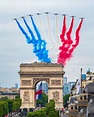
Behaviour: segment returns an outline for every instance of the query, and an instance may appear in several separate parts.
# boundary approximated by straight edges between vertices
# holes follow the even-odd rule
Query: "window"
[[[84,100],[86,100],[86,96],[84,96]]]
[[[81,95],[80,100],[82,100],[82,96]]]
[[[92,77],[90,76],[89,80],[92,80]]]
[[[71,110],[73,110],[73,107],[71,107]]]
[[[77,106],[75,106],[75,109],[77,109]]]

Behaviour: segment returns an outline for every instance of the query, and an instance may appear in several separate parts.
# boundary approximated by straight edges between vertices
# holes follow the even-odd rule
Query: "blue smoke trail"
[[[34,29],[39,40],[41,39],[41,36],[36,26],[32,17],[33,16],[30,16]]]
[[[17,19],[16,21],[18,25],[18,26],[22,32],[25,36],[27,40],[28,45],[29,44],[32,43],[34,48],[33,52],[35,53],[39,60],[43,61],[44,62],[51,62],[51,61],[48,57],[48,50],[46,50],[46,42],[45,41],[41,39],[41,36],[34,22],[32,17],[31,16],[33,26],[36,33],[38,39],[36,39],[32,31],[28,25],[24,17],[23,20],[28,30],[31,35],[32,39],[29,37],[22,27],[18,21]]]
[[[24,17],[23,20],[28,30],[31,35],[32,39],[32,41],[34,41],[36,40],[34,35],[32,31],[28,25]],[[34,43],[35,42],[33,42],[33,43]]]
[[[30,42],[31,44],[31,39],[30,38],[24,30],[18,21],[16,19],[16,22],[18,26],[22,32],[25,36],[27,40],[28,45]]]
[[[41,36],[36,26],[32,17],[33,16],[30,16],[32,23],[33,26],[35,31],[38,38],[37,42],[35,44],[34,42],[34,47],[35,47],[33,52],[36,54],[36,57],[37,55],[39,60],[43,60],[43,62],[51,62],[50,58],[48,58],[48,50],[46,50],[46,43],[42,38],[41,40]]]

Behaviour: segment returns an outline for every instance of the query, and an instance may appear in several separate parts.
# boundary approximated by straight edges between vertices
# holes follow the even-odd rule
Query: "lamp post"
[[[81,69],[81,94],[82,92],[82,67]]]

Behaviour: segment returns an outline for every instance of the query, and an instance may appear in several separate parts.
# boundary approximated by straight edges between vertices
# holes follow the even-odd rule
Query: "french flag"
[[[39,86],[37,91],[35,92],[35,96],[36,100],[39,99],[41,100],[42,98],[42,81]]]

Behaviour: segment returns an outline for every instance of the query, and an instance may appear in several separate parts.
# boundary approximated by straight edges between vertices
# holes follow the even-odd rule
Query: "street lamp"
[[[81,69],[81,94],[82,92],[82,67]]]

